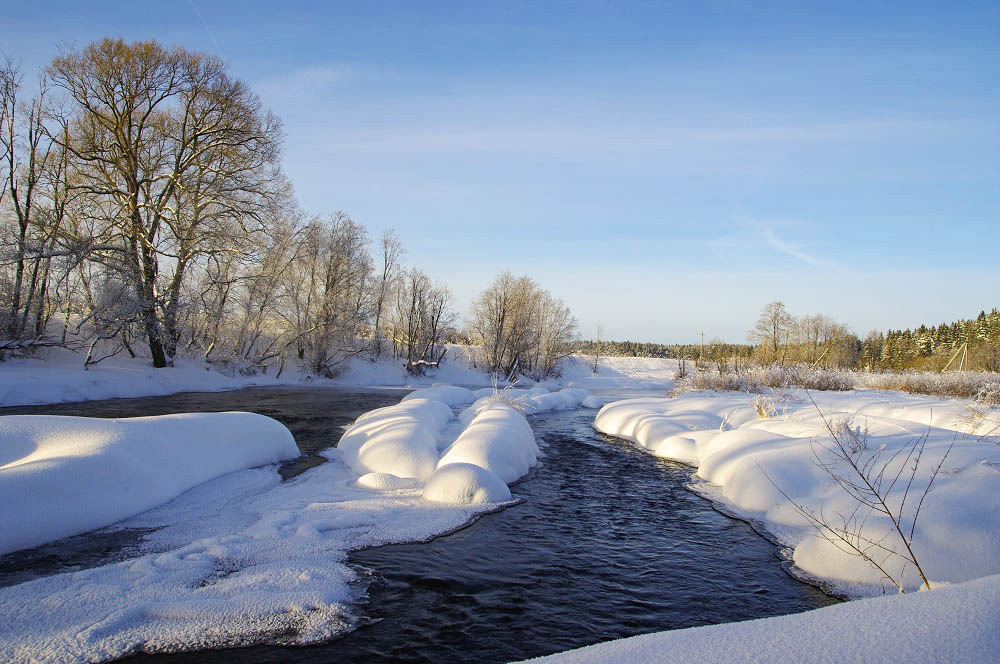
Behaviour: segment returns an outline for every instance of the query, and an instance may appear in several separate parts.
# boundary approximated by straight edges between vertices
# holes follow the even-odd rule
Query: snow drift
[[[460,415],[459,421],[469,423],[459,436],[447,449],[438,462],[438,468],[458,463],[475,465],[490,471],[508,484],[527,473],[537,462],[538,448],[532,431],[524,416],[511,406],[499,401],[488,401],[469,408]]]
[[[473,391],[452,385],[436,385],[414,391],[396,405],[374,410],[361,416],[343,435],[334,454],[342,455],[344,462],[361,476],[356,486],[389,491],[422,484],[426,500],[459,504],[477,504],[510,500],[510,492],[506,485],[525,475],[537,462],[539,449],[524,414],[576,408],[591,394],[585,389],[568,389],[552,392],[545,388],[495,390],[490,388]],[[472,403],[456,417],[451,407]]]
[[[167,502],[190,488],[226,473],[296,457],[300,453],[290,432],[276,420],[252,413],[229,412],[114,419],[29,415],[0,417],[0,519],[0,553],[14,551],[102,527]]]
[[[850,514],[858,504],[814,462],[814,452],[827,459],[823,446],[832,440],[826,426],[859,429],[869,448],[887,457],[923,435],[927,439],[913,486],[923,488],[935,467],[946,458],[919,515],[913,548],[930,581],[956,583],[1000,572],[1000,447],[977,436],[989,430],[997,415],[970,408],[967,401],[866,392],[813,393],[817,407],[800,391],[762,397],[738,393],[688,393],[673,399],[632,399],[608,404],[598,413],[594,427],[605,433],[632,441],[656,455],[696,466],[698,477],[707,482],[697,488],[745,516],[761,522],[793,550],[795,564],[810,575],[832,582],[847,595],[879,593],[886,578],[861,557],[846,553],[824,538],[814,536],[814,530],[793,503],[833,519]],[[860,532],[866,538],[902,553],[902,544],[892,532],[888,519],[875,514],[865,521]],[[894,576],[903,578],[906,590],[916,589],[921,583],[911,564],[904,571],[902,559],[892,555],[884,566]],[[898,506],[906,494],[906,482],[898,482],[888,493],[889,506]]]
[[[438,447],[442,440],[442,430],[453,417],[451,409],[445,402],[430,399],[416,398],[403,401],[395,405],[377,409],[362,415],[343,435],[338,445],[344,460],[352,469],[361,474],[376,472],[423,481],[435,470],[439,454]]]

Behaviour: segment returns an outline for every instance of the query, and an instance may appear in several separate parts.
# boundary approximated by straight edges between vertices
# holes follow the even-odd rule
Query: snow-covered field
[[[673,385],[673,378],[678,368],[678,361],[673,359],[622,357],[600,357],[596,373],[594,372],[593,357],[575,355],[564,359],[561,365],[560,384],[567,387],[574,387],[592,390],[670,390]]]
[[[4,513],[16,513],[4,534],[5,551],[95,527],[169,500],[163,505],[117,523],[109,529],[151,529],[133,558],[93,569],[58,574],[0,589],[0,661],[82,662],[107,660],[131,653],[229,647],[265,642],[302,644],[324,640],[350,627],[350,605],[365,589],[346,561],[349,550],[388,543],[417,541],[455,529],[483,511],[497,508],[512,497],[507,486],[534,465],[539,451],[523,413],[577,407],[589,392],[570,389],[554,394],[544,389],[492,391],[439,386],[413,392],[400,405],[369,411],[344,434],[339,446],[323,452],[330,461],[283,483],[274,465],[222,473],[295,455],[294,444],[285,428],[271,419],[244,413],[185,415],[117,420],[28,416],[3,417],[0,433],[19,443],[14,461],[0,469],[0,492]],[[66,481],[66,499],[50,504],[42,489],[55,487]],[[24,482],[20,466],[31,467],[30,482]],[[191,484],[222,474],[179,495]],[[452,407],[470,403],[457,417]],[[26,527],[28,536],[12,532],[14,527]],[[226,457],[232,468],[219,466]]]
[[[857,527],[858,542],[909,591],[922,585],[913,565],[889,552],[907,553],[886,516],[855,509],[859,503],[814,462],[814,454],[830,462],[828,422],[840,436],[866,442],[869,449],[857,451],[862,460],[876,456],[875,469],[888,462],[884,483],[887,505],[894,514],[904,500],[902,526],[908,533],[921,492],[938,464],[942,467],[920,511],[911,546],[931,583],[957,583],[1000,572],[1000,445],[982,435],[994,429],[1000,410],[985,411],[964,400],[865,391],[810,393],[816,405],[804,391],[792,391],[764,397],[739,393],[688,393],[672,399],[637,399],[610,403],[599,412],[594,425],[602,432],[637,443],[656,455],[696,466],[698,476],[706,482],[696,488],[738,514],[759,522],[793,550],[795,566],[853,596],[881,592],[887,579],[862,557],[846,552],[846,545],[818,536],[797,505],[839,527],[847,519],[848,531]],[[922,457],[907,456],[909,442],[927,438]],[[918,466],[912,484],[907,481],[914,464]],[[850,478],[847,468],[837,466],[836,471]],[[900,469],[901,479],[889,486]]]
[[[437,383],[484,387],[492,385],[492,376],[472,366],[468,358],[468,347],[451,345],[441,367],[430,371],[428,376],[419,378],[408,375],[401,363],[388,358],[373,363],[363,357],[353,358],[342,373],[335,379],[316,379],[288,369],[279,378],[261,373],[249,376],[223,374],[212,365],[192,360],[178,359],[173,368],[153,369],[148,360],[113,357],[85,370],[80,356],[68,350],[58,348],[48,349],[36,358],[10,359],[0,363],[0,407],[163,395],[180,392],[213,392],[253,386],[294,385],[307,384],[341,386],[425,386]],[[642,358],[601,358],[597,373],[593,372],[592,358],[573,356],[563,360],[561,377],[543,383],[548,388],[579,387],[590,389],[670,389],[677,361]]]

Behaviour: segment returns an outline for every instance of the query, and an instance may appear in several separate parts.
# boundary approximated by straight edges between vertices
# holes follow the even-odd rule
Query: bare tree
[[[412,267],[400,280],[396,293],[396,301],[394,311],[394,343],[405,358],[407,371],[412,374],[421,374],[429,367],[438,366],[444,355],[444,349],[440,348],[443,330],[450,322],[450,292],[443,284],[434,283],[424,272]]]
[[[538,377],[550,376],[556,369],[558,360],[571,352],[571,346],[576,334],[576,320],[563,302],[554,298],[528,277],[514,277],[510,272],[503,272],[487,289],[482,292],[473,304],[470,325],[472,336],[481,347],[484,355],[484,364],[490,371],[500,373],[511,379],[517,372],[534,373]]]
[[[779,349],[787,343],[794,319],[787,311],[784,304],[779,301],[773,301],[764,306],[757,321],[748,336],[750,341],[760,344],[765,350],[771,361],[777,361],[779,357]]]
[[[162,46],[153,41],[128,44],[121,40],[104,39],[78,51],[58,56],[47,69],[55,85],[64,90],[75,107],[72,129],[65,143],[77,167],[78,184],[73,185],[91,197],[106,199],[109,215],[103,220],[112,237],[136,296],[154,367],[167,366],[160,275],[162,257],[168,257],[179,269],[174,292],[179,293],[187,261],[201,245],[203,223],[247,202],[245,182],[258,180],[258,170],[274,165],[281,128],[276,118],[262,110],[257,99],[244,84],[229,77],[224,63],[215,57]]]
[[[401,260],[404,250],[401,240],[394,230],[388,229],[382,235],[379,245],[380,271],[377,277],[377,282],[373,306],[374,317],[372,351],[372,361],[377,361],[382,353],[384,319],[393,284],[398,275]]]
[[[372,269],[370,257],[366,251],[367,237],[364,229],[343,212],[337,212],[325,221],[313,220],[300,231],[294,258],[282,275],[285,304],[282,314],[287,323],[289,333],[283,347],[294,348],[298,360],[307,371],[319,376],[332,377],[338,372],[343,362],[365,350],[359,343],[359,334],[366,321],[369,302],[369,277]]]
[[[8,255],[3,257],[3,264],[13,266],[13,276],[4,291],[9,295],[4,305],[4,331],[10,339],[40,337],[51,312],[47,307],[48,291],[55,244],[65,212],[67,197],[67,167],[65,150],[53,138],[46,109],[48,86],[45,76],[40,78],[37,96],[24,102],[19,96],[24,77],[13,60],[5,59],[0,65],[0,149],[3,155],[5,178],[0,190],[0,200],[8,198],[16,226]],[[34,314],[33,325],[29,325],[29,317]]]
[[[593,372],[597,373],[600,356],[601,346],[601,341],[604,328],[603,323],[599,321],[596,326],[596,348],[595,352]]]

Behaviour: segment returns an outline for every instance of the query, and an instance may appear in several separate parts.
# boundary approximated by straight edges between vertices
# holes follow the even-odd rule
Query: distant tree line
[[[848,327],[820,314],[797,318],[789,314],[782,303],[775,301],[765,306],[748,338],[755,343],[754,357],[761,362],[782,364],[794,362],[841,368],[858,368],[879,371],[962,369],[1000,371],[1000,313],[995,307],[989,314],[982,310],[976,318],[909,330],[871,331],[862,342]]]
[[[716,357],[750,357],[753,352],[753,346],[748,344],[732,344],[715,339],[703,345],[699,344],[665,344],[629,341],[581,340],[574,345],[574,352],[587,355],[599,354],[603,356],[664,358],[693,360],[702,357],[712,362]]]
[[[865,366],[896,370],[910,368],[930,370],[941,370],[950,363],[950,368],[964,368],[991,371],[1000,371],[1000,311],[994,307],[989,313],[981,311],[975,319],[966,319],[930,326],[922,325],[914,330],[890,330],[885,333],[871,331],[862,343],[862,355]]]
[[[716,339],[704,344],[663,344],[629,341],[583,340],[574,344],[574,352],[587,355],[653,357],[691,360],[702,363],[781,365],[804,364],[830,368],[855,368],[898,371],[907,369],[940,370],[947,368],[1000,371],[1000,311],[995,308],[988,313],[982,310],[976,318],[909,330],[872,331],[861,341],[849,327],[823,314],[808,315],[797,317],[789,313],[782,302],[776,301],[764,306],[758,319],[748,334],[748,344],[729,344]]]
[[[477,300],[465,332],[459,330],[450,290],[416,268],[403,265],[404,246],[391,230],[372,245],[366,229],[342,211],[322,218],[300,210],[280,165],[281,121],[263,107],[258,97],[216,57],[150,42],[104,39],[78,50],[63,50],[30,87],[15,60],[0,60],[0,357],[56,344],[76,349],[86,367],[121,353],[148,358],[155,368],[170,366],[178,356],[193,356],[234,371],[282,373],[288,364],[316,376],[335,376],[353,357],[397,357],[411,373],[421,373],[443,360],[445,341],[463,338],[482,346],[476,361],[504,375],[521,372],[540,377],[553,373],[575,337],[576,323],[566,306],[528,278],[503,274]]]

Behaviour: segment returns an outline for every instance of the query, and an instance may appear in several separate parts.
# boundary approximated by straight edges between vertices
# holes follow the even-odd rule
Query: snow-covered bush
[[[673,393],[677,395],[694,391],[740,391],[757,393],[772,389],[804,388],[809,390],[844,391],[855,389],[896,390],[912,393],[974,399],[986,405],[1000,405],[1000,375],[982,371],[920,372],[913,371],[881,373],[841,369],[812,368],[805,365],[743,367],[733,371],[720,371],[717,367],[692,373],[676,381]]]
[[[854,388],[851,371],[828,369],[814,369],[804,365],[769,365],[767,366],[744,367],[732,372],[726,372],[713,368],[691,374],[677,383],[674,389],[675,394],[704,390],[761,392],[768,388],[777,389],[795,388],[799,387],[813,390],[846,391]]]
[[[898,390],[912,393],[975,399],[980,402],[993,405],[1000,404],[1000,376],[994,373],[978,371],[924,372],[907,371],[896,373],[885,373],[881,374],[862,372],[855,374],[855,383],[857,387],[881,390]]]

